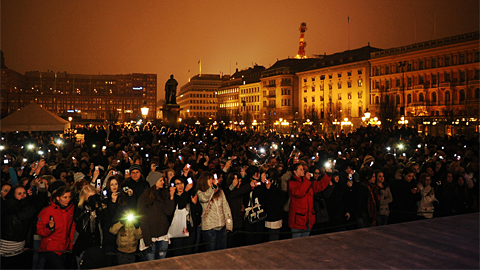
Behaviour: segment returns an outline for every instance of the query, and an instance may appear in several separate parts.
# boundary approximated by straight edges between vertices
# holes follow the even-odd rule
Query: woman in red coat
[[[313,226],[315,222],[315,214],[313,204],[314,199],[313,194],[322,191],[329,185],[331,176],[325,174],[320,181],[310,181],[311,176],[310,173],[306,173],[302,164],[298,163],[293,165],[292,166],[292,177],[288,183],[288,189],[290,198],[289,217],[289,226],[292,232],[292,238],[296,238],[300,237],[309,236],[310,230]],[[326,169],[327,172],[331,173],[331,169]]]
[[[69,268],[71,263],[68,259],[73,258],[67,252],[71,251],[73,246],[73,240],[75,228],[75,224],[73,220],[74,208],[71,199],[71,190],[67,187],[64,186],[57,189],[52,195],[52,203],[41,211],[38,217],[37,226],[37,234],[42,236],[39,251],[42,259],[40,259],[39,266],[42,269],[43,264],[46,263],[45,268],[52,269],[64,269]]]

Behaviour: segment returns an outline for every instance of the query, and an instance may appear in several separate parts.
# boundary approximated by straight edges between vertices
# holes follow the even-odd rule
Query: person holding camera
[[[135,253],[137,248],[138,242],[142,237],[142,233],[139,222],[138,218],[131,213],[129,213],[112,226],[110,227],[109,232],[110,233],[117,236],[116,240],[117,246],[117,252],[116,257],[119,265],[133,263],[135,262]]]
[[[147,261],[165,258],[169,240],[167,235],[170,224],[169,217],[174,213],[175,207],[174,195],[175,193],[175,187],[167,186],[170,188],[168,189],[164,187],[165,183],[164,177],[157,179],[156,184],[146,190],[139,198],[137,208],[137,213],[140,219],[140,223],[142,227],[142,232],[144,244],[147,248],[145,251]]]
[[[101,226],[100,219],[103,214],[103,204],[101,200],[102,199],[97,193],[96,188],[91,185],[84,185],[79,194],[79,200],[74,212],[74,220],[76,224],[75,229],[78,234],[78,236],[73,246],[73,253],[76,257],[79,264],[82,260],[83,256],[83,252],[92,247],[98,247],[102,245]]]
[[[310,235],[310,231],[314,224],[316,219],[313,204],[313,198],[314,194],[323,190],[328,187],[331,178],[328,173],[332,173],[331,164],[326,169],[326,174],[318,181],[310,181],[311,176],[310,173],[305,174],[304,166],[300,163],[296,163],[291,166],[292,177],[288,183],[288,191],[290,196],[289,215],[289,226],[292,232],[292,238],[304,237]]]
[[[52,195],[52,201],[51,205],[43,209],[38,216],[37,227],[37,233],[41,238],[40,249],[39,247],[40,257],[37,269],[62,269],[71,268],[74,260],[70,260],[68,252],[72,250],[75,228],[75,224],[73,218],[74,210],[74,206],[71,199],[72,195],[70,188],[63,186],[54,191]]]
[[[138,201],[140,197],[150,186],[143,175],[141,165],[133,164],[129,170],[131,176],[125,179],[122,185],[122,190],[128,195],[128,199],[129,203],[128,204],[132,206],[132,209],[136,209]]]

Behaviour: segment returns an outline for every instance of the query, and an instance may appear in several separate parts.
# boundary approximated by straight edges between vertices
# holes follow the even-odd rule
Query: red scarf
[[[371,184],[367,184],[368,192],[369,190],[368,203],[368,213],[370,218],[371,216],[372,220],[372,226],[376,226],[377,213],[378,213],[377,209],[378,209],[377,205],[380,200],[380,198],[378,190],[378,186],[375,184],[369,185]]]

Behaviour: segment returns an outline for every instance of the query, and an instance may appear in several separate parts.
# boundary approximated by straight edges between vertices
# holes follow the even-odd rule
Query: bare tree
[[[230,114],[228,114],[227,110],[222,108],[223,109],[219,109],[216,115],[216,118],[217,122],[222,122],[222,121],[227,125],[228,125],[232,118]]]
[[[343,120],[343,112],[341,104],[341,102],[334,103],[329,101],[326,113],[324,114],[325,118],[325,123],[324,121],[325,126],[325,130],[329,130],[327,129],[333,130],[335,129],[333,123],[335,120],[339,122]]]
[[[388,128],[393,127],[398,116],[397,106],[393,97],[393,94],[392,96],[388,95],[382,95],[379,108],[378,117],[382,124],[382,126]]]
[[[315,130],[317,130],[318,127],[321,121],[320,113],[318,109],[313,104],[309,107],[308,107],[305,113],[305,118],[310,120],[313,124]]]

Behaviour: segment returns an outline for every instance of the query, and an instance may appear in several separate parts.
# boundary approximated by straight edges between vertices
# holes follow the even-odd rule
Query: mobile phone
[[[35,196],[36,194],[37,187],[36,186],[32,186],[31,190],[32,188],[32,195]]]
[[[313,177],[313,173],[309,172],[310,177]]]
[[[172,153],[176,153],[176,150],[174,149],[173,148]]]
[[[108,147],[104,146],[103,145],[102,150],[106,150],[106,148]]]
[[[262,182],[258,181],[256,184],[257,186],[261,185]]]
[[[265,184],[269,184],[269,183],[268,179],[265,179]]]
[[[149,155],[150,154],[145,154],[145,158],[146,156],[148,159]]]
[[[106,198],[107,194],[107,190],[103,190],[103,194]]]
[[[128,170],[127,168],[125,171],[125,174],[129,174],[130,172],[129,168]]]
[[[218,178],[217,174],[214,174],[214,180],[218,180]]]
[[[373,160],[371,163],[370,161],[370,167],[373,166],[374,162]]]
[[[98,189],[101,185],[101,179],[97,179],[96,182],[96,183]]]
[[[54,216],[50,215],[50,221],[53,221],[53,217]]]
[[[24,157],[23,162],[27,162],[27,159],[25,158]]]
[[[112,171],[112,175],[117,175],[119,173],[116,171]]]
[[[6,164],[8,164],[9,160],[8,162],[8,159],[4,159],[3,163]]]
[[[188,184],[192,184],[193,182],[192,178],[190,176],[188,179],[187,177],[187,182]]]
[[[444,159],[443,156],[442,157],[440,154],[439,159],[443,160]]]
[[[123,190],[126,194],[128,192],[129,188],[130,187],[126,186],[124,188],[123,186]]]
[[[189,168],[192,166],[189,164],[186,165],[188,169]]]
[[[95,166],[95,170],[98,171],[99,170],[99,166]]]
[[[312,155],[311,160],[315,160],[315,156],[313,156]]]
[[[72,157],[72,160],[75,160],[75,157]]]
[[[175,187],[175,183],[172,182],[170,185],[171,187]]]
[[[181,162],[183,158],[182,157],[182,156],[180,156],[178,157]]]

